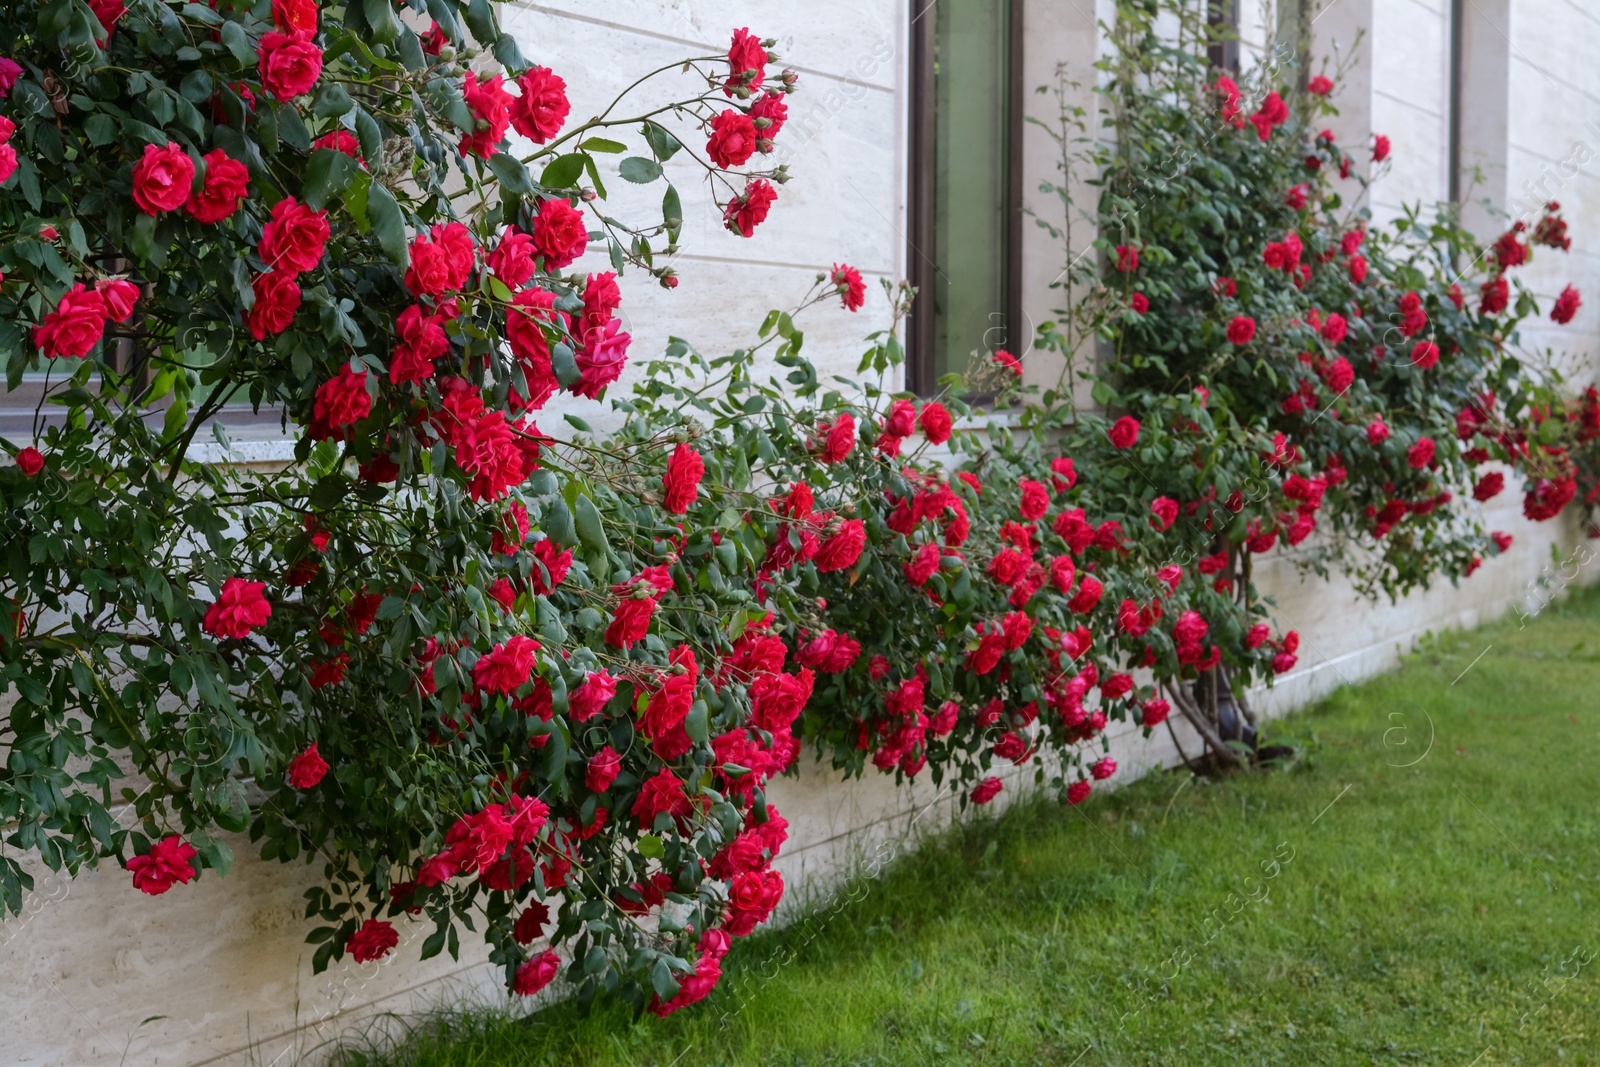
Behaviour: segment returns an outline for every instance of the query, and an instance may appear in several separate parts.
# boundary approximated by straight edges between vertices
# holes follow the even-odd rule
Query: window
[[[920,292],[910,321],[908,383],[913,392],[932,393],[941,374],[963,371],[973,357],[1006,347],[1020,354],[1029,341],[1019,308],[1021,213],[1019,150],[1021,0],[913,0],[910,234],[908,256],[910,278]]]

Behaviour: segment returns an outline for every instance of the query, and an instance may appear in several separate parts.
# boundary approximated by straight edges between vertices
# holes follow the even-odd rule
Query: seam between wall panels
[[[1432,117],[1444,117],[1446,113],[1441,110],[1437,110],[1419,105],[1405,97],[1396,95],[1387,91],[1375,89],[1372,94],[1376,97],[1381,97],[1401,107]]]
[[[516,9],[529,11],[557,18],[561,18],[692,48],[721,52],[721,47],[705,41],[654,31],[604,18],[582,14],[519,0],[512,0],[506,6]],[[798,64],[789,64],[796,72],[893,95],[897,92],[896,87],[863,81],[849,76]]]
[[[380,1004],[431,986],[438,986],[464,976],[486,966],[495,966],[484,962],[464,965],[442,976],[426,980],[366,1002],[345,1007],[316,1022],[288,1028],[248,1044],[217,1053],[206,1059],[186,1064],[185,1067],[210,1067],[238,1056],[251,1054],[262,1045],[301,1035],[313,1033],[316,1027],[349,1019]]]

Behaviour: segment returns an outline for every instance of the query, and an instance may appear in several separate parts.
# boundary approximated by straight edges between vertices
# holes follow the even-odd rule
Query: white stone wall
[[[5,1064],[289,1064],[350,1026],[444,1002],[504,996],[497,974],[470,949],[461,962],[415,960],[426,928],[402,931],[402,949],[389,961],[311,976],[301,895],[318,870],[259,863],[241,838],[236,870],[152,899],[136,892],[116,867],[67,883],[44,873],[25,917],[0,925],[0,1057]],[[553,0],[503,9],[530,56],[564,74],[572,89],[575,118],[595,112],[640,64],[721,51],[733,26],[780,38],[784,61],[801,72],[805,91],[791,100],[791,126],[782,139],[795,176],[755,240],[722,233],[701,186],[685,181],[684,284],[671,294],[631,275],[622,281],[637,352],[659,351],[669,333],[690,338],[710,353],[743,343],[768,307],[792,303],[833,261],[850,262],[873,276],[899,279],[905,270],[906,1],[812,0],[804,5],[702,0],[614,0],[605,6]],[[1492,524],[1516,535],[1518,545],[1458,589],[1441,588],[1394,605],[1356,600],[1340,583],[1301,585],[1287,559],[1267,560],[1257,578],[1278,599],[1280,622],[1302,632],[1301,666],[1258,702],[1274,714],[1390,666],[1419,634],[1537,608],[1543,596],[1529,591],[1542,573],[1567,581],[1550,556],[1568,560],[1580,534],[1570,526],[1524,523],[1516,494],[1506,493],[1491,513]],[[1495,194],[1502,205],[1580,142],[1600,147],[1600,71],[1582,61],[1600,45],[1600,23],[1583,5],[1536,0],[1474,0],[1476,71],[1471,147],[1500,169]],[[1320,47],[1354,48],[1367,60],[1341,87],[1338,133],[1351,145],[1386,131],[1395,144],[1396,168],[1374,191],[1375,209],[1444,192],[1445,0],[1331,0],[1313,28]],[[881,863],[951,816],[953,799],[924,784],[899,792],[883,777],[842,785],[831,771],[810,767],[798,779],[775,783],[771,796],[791,821],[791,842],[779,865],[799,901],[814,898],[853,865]],[[1029,87],[1047,82],[1058,58],[1074,63],[1079,81],[1093,81],[1092,58],[1103,44],[1091,30],[1090,14],[1106,17],[1107,2],[1027,0]],[[1591,165],[1577,168],[1555,193],[1572,223],[1574,249],[1566,256],[1542,250],[1528,277],[1551,296],[1570,278],[1600,303],[1600,206]],[[884,299],[875,290],[860,316],[818,308],[805,323],[810,354],[826,369],[852,370],[863,334],[886,320]],[[1044,234],[1027,225],[1025,308],[1046,315],[1058,294],[1046,287],[1062,264]],[[1165,729],[1147,743],[1119,734],[1112,746],[1127,779],[1176,758]],[[1588,306],[1570,327],[1525,332],[1575,350],[1592,369],[1599,324]],[[1054,162],[1030,133],[1026,149],[1028,196]],[[1257,47],[1270,37],[1271,18],[1258,12],[1249,33]],[[1564,569],[1585,583],[1600,566]],[[1192,754],[1200,746],[1180,727],[1183,747]]]

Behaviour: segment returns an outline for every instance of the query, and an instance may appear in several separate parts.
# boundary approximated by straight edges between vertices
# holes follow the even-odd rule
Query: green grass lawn
[[[560,1005],[523,1022],[492,1014],[444,1015],[397,1047],[352,1056],[351,1063],[422,1065],[993,1064],[1600,1064],[1600,597],[1589,595],[1550,609],[1522,630],[1514,623],[1431,642],[1392,674],[1336,695],[1276,727],[1305,750],[1294,768],[1215,780],[1161,774],[1075,809],[1026,803],[994,821],[966,826],[903,861],[883,879],[855,887],[856,902],[737,946],[720,989],[709,1000],[662,1023],[603,1006],[588,1014]]]

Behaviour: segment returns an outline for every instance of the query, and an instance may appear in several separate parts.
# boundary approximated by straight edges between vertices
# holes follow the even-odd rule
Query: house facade
[[[1060,368],[1029,342],[1064,297],[1052,284],[1094,238],[1079,225],[1065,247],[1027,214],[1061,223],[1061,205],[1038,185],[1056,179],[1057,147],[1027,116],[1051,120],[1058,71],[1077,84],[1072,99],[1092,111],[1096,61],[1112,47],[1101,27],[1116,16],[1111,0],[816,0],[778,5],[747,0],[547,0],[503,4],[501,18],[528,55],[566,78],[576,119],[604,107],[639,71],[725,50],[730,30],[744,26],[778,41],[775,50],[802,80],[776,153],[793,176],[755,239],[724,231],[706,189],[686,186],[676,289],[625,274],[623,314],[637,352],[657,352],[675,335],[711,354],[748,344],[769,308],[793,306],[835,262],[853,264],[870,280],[867,306],[854,315],[827,304],[805,315],[806,349],[822,373],[853,373],[867,333],[889,325],[889,304],[876,282],[912,279],[923,295],[909,328],[905,388],[922,391],[975,353],[1006,348],[1021,355],[1028,381],[1055,382]],[[318,868],[261,863],[241,838],[236,869],[155,899],[133,891],[114,865],[70,882],[42,870],[22,916],[0,924],[0,1059],[13,1064],[291,1063],[354,1027],[439,1004],[504,997],[500,974],[475,953],[417,961],[426,926],[402,931],[400,950],[383,961],[312,974],[302,895]],[[1525,347],[1563,351],[1575,376],[1592,382],[1600,337],[1600,74],[1600,13],[1575,0],[1211,0],[1210,17],[1238,28],[1239,42],[1214,57],[1222,67],[1270,58],[1312,71],[1324,55],[1356,58],[1334,93],[1341,144],[1390,137],[1394,163],[1369,189],[1375,217],[1396,217],[1407,203],[1459,199],[1486,237],[1505,227],[1478,200],[1521,218],[1558,199],[1571,226],[1571,252],[1541,256],[1524,277],[1548,299],[1569,282],[1593,298],[1565,328],[1541,319],[1524,330]],[[1506,493],[1488,509],[1488,524],[1515,536],[1515,547],[1458,588],[1441,587],[1394,604],[1364,601],[1339,582],[1301,584],[1287,555],[1260,565],[1256,581],[1277,601],[1280,627],[1302,633],[1301,666],[1260,699],[1276,714],[1392,665],[1420,634],[1540,608],[1553,588],[1596,576],[1577,524],[1524,522],[1518,494]],[[823,890],[846,872],[883,863],[952,813],[952,798],[926,786],[898,790],[885,778],[842,784],[825,766],[770,787],[793,827],[780,867],[789,882]],[[1117,760],[1134,773],[1174,761],[1173,738],[1114,738]],[[291,454],[271,423],[235,434],[248,461],[281,462]],[[650,210],[623,182],[613,182],[620,217]],[[577,400],[563,409],[603,426],[604,406]]]

